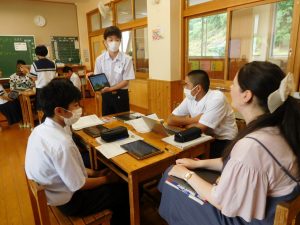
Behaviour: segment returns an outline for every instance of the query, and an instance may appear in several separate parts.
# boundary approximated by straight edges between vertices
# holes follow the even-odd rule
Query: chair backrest
[[[49,217],[47,202],[44,187],[36,183],[35,181],[27,179],[27,182],[29,190],[30,199],[34,215],[35,224],[38,225],[51,225]]]
[[[300,196],[299,196],[293,200],[288,202],[284,202],[277,205],[276,210],[274,222],[274,225],[300,225]]]

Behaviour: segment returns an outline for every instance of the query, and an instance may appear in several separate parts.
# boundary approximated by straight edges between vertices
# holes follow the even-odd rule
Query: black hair
[[[115,36],[119,38],[120,40],[122,37],[122,33],[120,29],[116,26],[109,26],[111,27],[107,27],[104,32],[104,40],[108,39],[106,38],[110,36]]]
[[[24,60],[18,59],[16,65],[22,64],[20,65],[26,65],[26,62]]]
[[[197,85],[201,85],[201,86],[204,90],[206,93],[209,89],[210,83],[209,77],[206,71],[202,70],[193,70],[188,73],[188,76],[190,80],[194,87]]]
[[[48,51],[45,45],[40,45],[36,47],[35,49],[35,53],[38,57],[39,56],[45,57],[48,53]]]
[[[67,72],[71,71],[73,72],[72,68],[68,66],[65,66],[63,69],[63,73],[69,73]]]
[[[43,88],[42,87],[41,92],[39,98],[41,106],[42,109],[46,117],[53,117],[54,115],[54,109],[57,107],[61,107],[65,109],[68,109],[69,105],[74,102],[78,102],[81,98],[81,94],[80,91],[76,88],[70,80],[62,78],[54,78],[54,79],[50,81],[50,83]]]
[[[246,64],[239,70],[237,80],[242,91],[250,90],[257,99],[258,103],[265,112],[265,113],[249,123],[245,129],[243,129],[224,151],[223,160],[227,158],[230,154],[232,149],[237,142],[248,134],[265,127],[276,126],[279,128],[281,133],[297,157],[299,170],[300,168],[300,151],[299,147],[300,143],[300,122],[296,122],[300,120],[300,100],[289,96],[285,102],[272,113],[269,112],[267,105],[268,96],[273,92],[279,88],[281,80],[285,77],[284,72],[275,64],[268,62],[262,62],[254,61]]]

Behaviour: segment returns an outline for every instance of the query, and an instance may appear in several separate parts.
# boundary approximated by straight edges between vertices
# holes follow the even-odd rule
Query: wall
[[[26,1],[4,1],[6,2],[0,1],[0,35],[34,35],[36,44],[44,44],[48,46],[51,44],[50,39],[51,36],[78,36],[78,31],[76,11],[76,6],[73,4],[67,4],[48,2]],[[39,27],[34,24],[33,20],[36,15],[43,15],[46,19],[46,25],[43,27]]]

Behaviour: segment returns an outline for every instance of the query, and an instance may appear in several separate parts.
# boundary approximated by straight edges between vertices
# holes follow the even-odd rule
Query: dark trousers
[[[94,213],[99,212],[105,209],[110,209],[113,213],[111,223],[113,225],[118,225],[122,224],[126,225],[130,223],[129,205],[128,190],[126,183],[116,183],[112,184],[108,184],[100,186],[94,189],[88,190],[82,190],[76,191],[69,202],[65,204],[57,207],[58,209],[67,215],[72,216],[86,216]]]
[[[128,90],[126,89],[121,89],[116,91],[104,93],[102,95],[102,116],[124,112],[126,112],[130,111],[129,102],[129,97]]]
[[[232,141],[230,140],[218,140],[216,139],[215,141],[211,143],[210,148],[210,158],[218,158],[222,157],[223,153],[225,149],[229,144]]]
[[[37,110],[41,110],[40,97],[41,92],[41,88],[36,88],[36,92],[35,105],[35,109]],[[45,117],[44,119],[41,121],[44,121]]]
[[[18,99],[14,99],[16,100],[9,101],[3,104],[0,104],[0,112],[5,116],[7,120],[9,125],[11,125],[15,123],[20,122],[22,119],[22,113],[19,101]]]

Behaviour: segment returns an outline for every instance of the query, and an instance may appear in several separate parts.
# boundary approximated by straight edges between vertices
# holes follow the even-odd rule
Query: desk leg
[[[19,98],[20,103],[22,112],[23,125],[26,126],[27,126],[27,116],[26,105],[26,101],[25,103],[23,95],[20,95]]]
[[[30,96],[25,96],[27,105],[27,108],[29,116],[29,120],[31,128],[34,128],[34,122],[32,110],[30,98]]]
[[[139,190],[138,186],[137,177],[133,177],[135,176],[131,174],[129,174],[128,179],[129,194],[130,212],[130,219],[131,225],[140,225],[140,217],[139,200]]]

